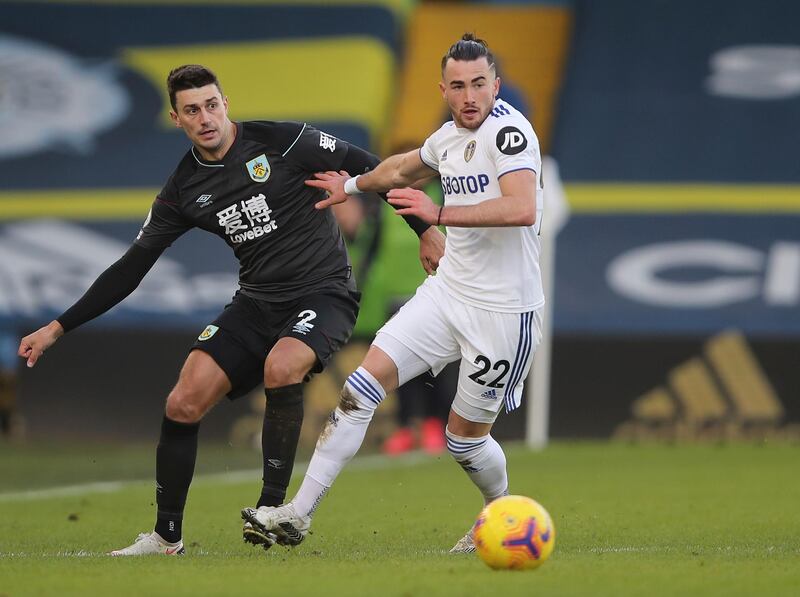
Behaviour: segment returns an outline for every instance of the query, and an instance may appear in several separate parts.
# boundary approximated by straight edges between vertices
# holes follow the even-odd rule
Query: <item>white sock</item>
[[[505,456],[501,447],[490,435],[476,438],[472,438],[457,436],[446,429],[447,447],[449,452],[462,467],[481,492],[486,504],[508,493],[508,482]]]
[[[339,405],[331,415],[317,442],[315,450],[300,488],[292,501],[298,516],[312,516],[323,497],[343,468],[357,452],[361,445],[374,412],[377,407],[385,397],[385,392],[382,387],[366,369],[360,367],[349,376],[342,391]]]

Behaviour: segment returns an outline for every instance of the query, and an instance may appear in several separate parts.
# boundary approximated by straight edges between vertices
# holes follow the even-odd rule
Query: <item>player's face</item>
[[[494,66],[489,64],[484,56],[477,60],[469,61],[460,61],[449,59],[446,63],[440,88],[454,119],[455,124],[461,128],[476,129],[484,122],[493,107],[495,98],[499,90],[500,79],[495,76]]]
[[[190,141],[208,158],[220,159],[232,143],[233,128],[227,114],[228,110],[227,98],[222,97],[221,93],[216,85],[212,84],[203,87],[178,91],[175,96],[176,102],[176,110],[169,112],[177,127],[183,128]]]

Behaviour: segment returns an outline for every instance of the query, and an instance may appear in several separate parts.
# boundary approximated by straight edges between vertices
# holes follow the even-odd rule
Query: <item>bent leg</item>
[[[385,398],[387,392],[396,389],[398,382],[398,369],[395,363],[382,349],[372,345],[361,366],[349,376],[341,392],[339,404],[331,415],[317,442],[316,448],[301,486],[292,502],[299,516],[312,516],[322,498],[345,466],[359,450],[375,410]],[[416,358],[419,372],[426,370],[430,367],[409,351],[409,358]]]
[[[232,387],[225,373],[207,353],[193,349],[187,358],[176,385],[168,396],[156,458],[156,499],[158,507],[155,530],[165,540],[172,543],[181,540],[183,513],[189,488],[193,475],[196,457],[199,421]]]
[[[396,376],[396,369],[390,358],[375,347],[371,347],[364,364],[370,363],[378,376],[374,375],[362,365],[349,376],[341,393],[339,405],[331,415],[319,438],[307,472],[297,494],[290,503],[275,508],[261,507],[256,509],[246,508],[242,511],[242,516],[250,527],[245,529],[245,539],[251,542],[269,545],[275,542],[290,546],[297,545],[303,541],[310,527],[311,517],[327,491],[343,467],[359,449],[374,411],[386,395],[377,378],[386,380]],[[257,540],[248,539],[248,536],[256,536]]]
[[[359,450],[375,410],[385,397],[387,391],[396,388],[397,369],[393,361],[377,347],[371,346],[361,366],[349,376],[341,392],[339,404],[331,415],[317,442],[316,447],[301,487],[292,502],[299,516],[312,516],[322,498],[343,468]]]

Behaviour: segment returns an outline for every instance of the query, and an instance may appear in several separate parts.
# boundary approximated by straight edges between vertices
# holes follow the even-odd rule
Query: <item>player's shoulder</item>
[[[495,147],[500,153],[510,156],[519,154],[526,150],[538,154],[539,141],[531,124],[524,115],[508,103],[498,98],[490,114],[481,126],[478,134],[479,142],[486,147]]]
[[[282,153],[298,138],[307,127],[304,123],[293,121],[244,121],[242,124],[242,134],[244,140],[261,144],[273,152]]]
[[[429,137],[430,141],[436,142],[458,133],[458,130],[453,121],[449,120],[441,125],[437,130],[432,133]]]
[[[534,134],[532,125],[524,115],[510,104],[502,99],[497,98],[493,108],[480,128],[480,133],[486,135],[494,135],[501,130],[507,127],[513,127],[527,134]]]

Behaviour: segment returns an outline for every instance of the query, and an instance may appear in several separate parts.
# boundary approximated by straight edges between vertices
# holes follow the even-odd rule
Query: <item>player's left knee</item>
[[[288,359],[279,358],[269,359],[265,365],[264,382],[266,388],[277,388],[302,383],[307,373],[304,367],[301,367]]]

